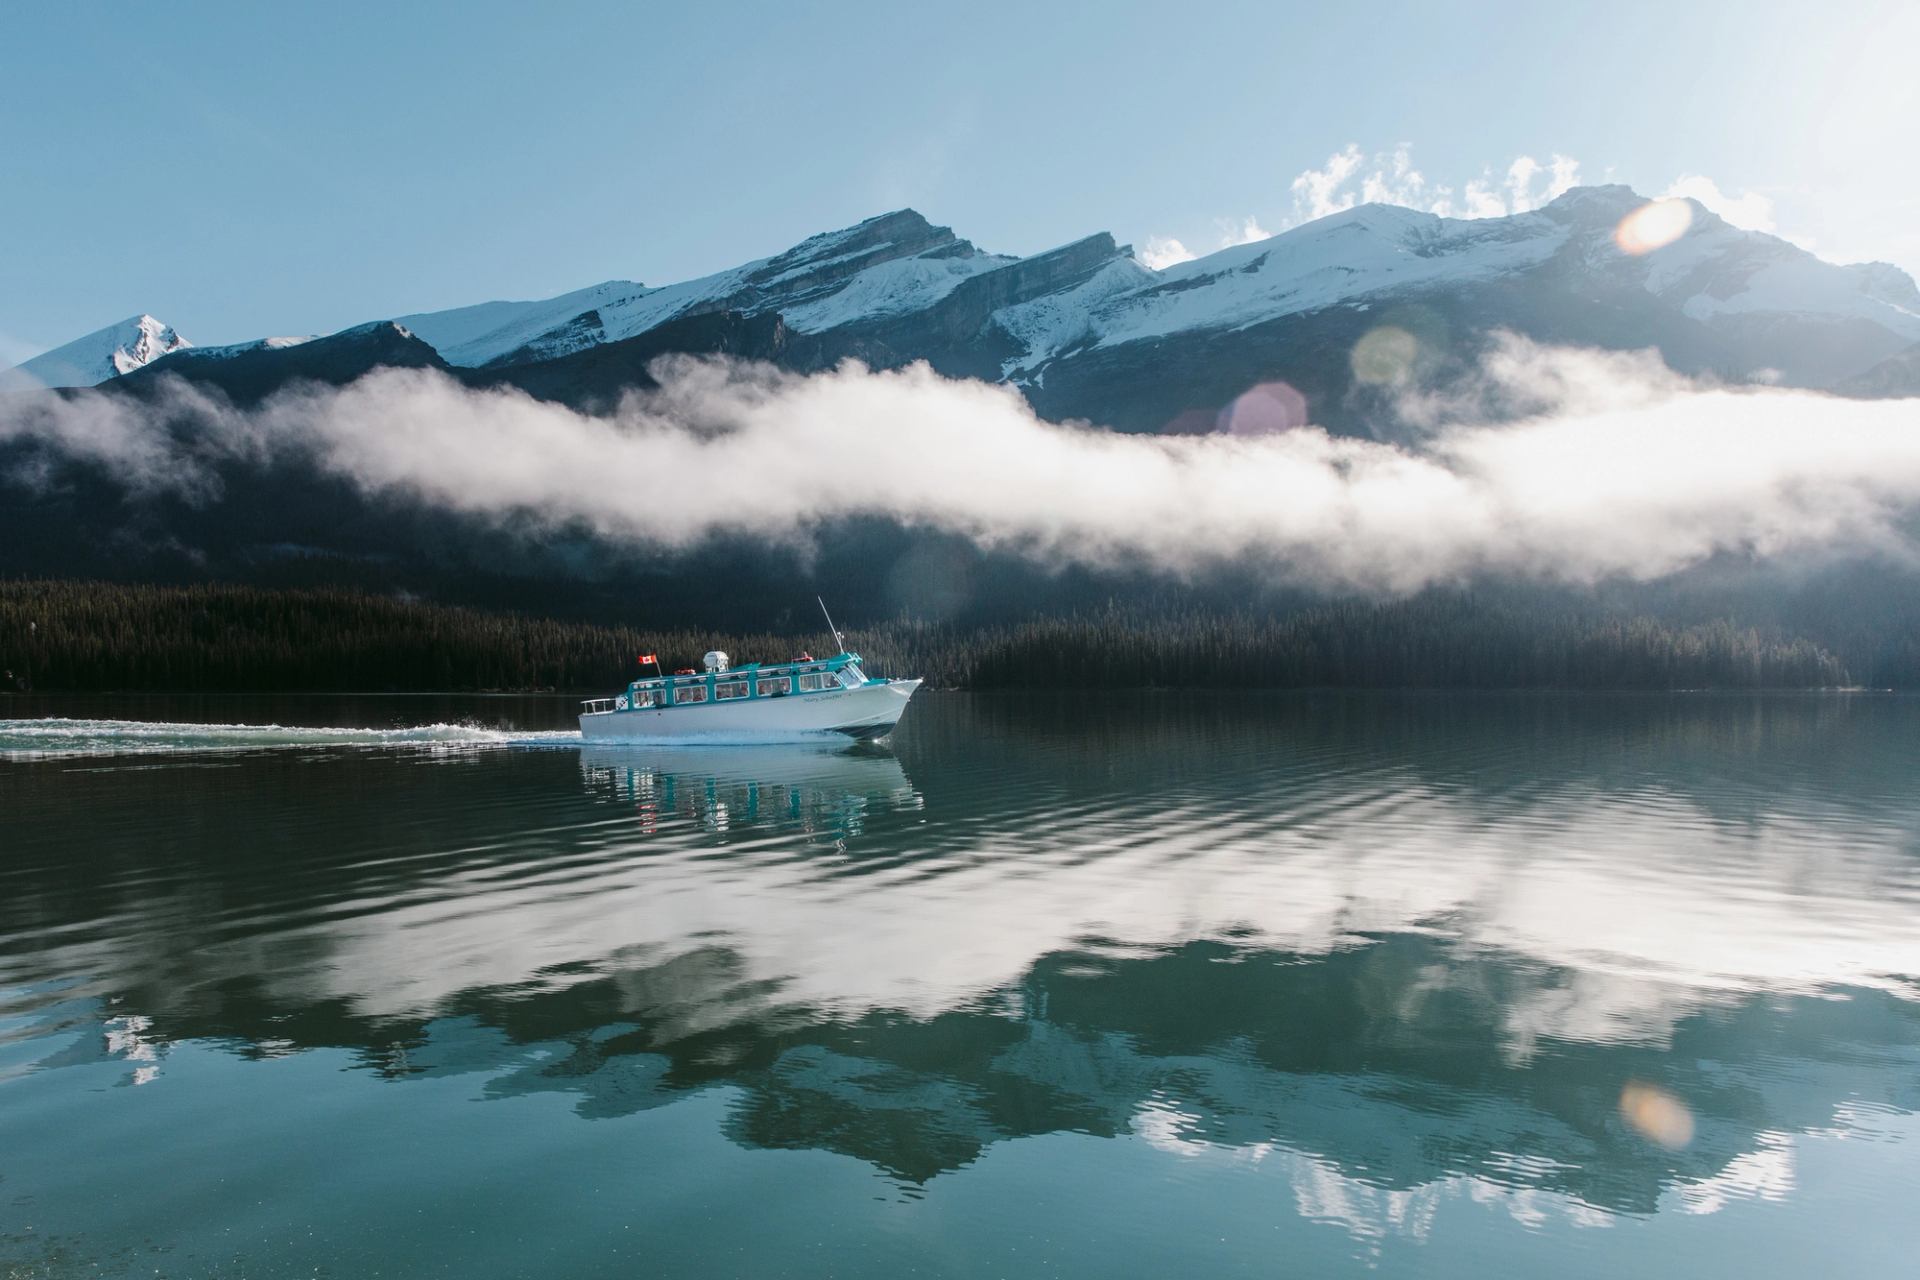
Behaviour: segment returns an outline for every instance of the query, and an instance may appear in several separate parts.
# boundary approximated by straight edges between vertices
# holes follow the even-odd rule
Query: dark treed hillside
[[[1110,610],[972,628],[901,621],[864,628],[848,637],[880,673],[925,675],[935,686],[993,689],[1057,687],[1364,687],[1641,689],[1831,687],[1850,683],[1844,663],[1808,640],[1720,622],[1680,627],[1646,618],[1569,612],[1547,616],[1458,593],[1435,593],[1408,601],[1322,604],[1275,616],[1227,612]],[[829,647],[824,634],[741,634],[602,626],[432,604],[344,590],[279,591],[232,585],[177,587],[29,580],[0,583],[0,663],[11,687],[56,690],[325,691],[520,689],[607,690],[633,678],[637,653],[654,652],[668,668],[693,665],[708,648],[726,649],[738,662],[779,660]]]

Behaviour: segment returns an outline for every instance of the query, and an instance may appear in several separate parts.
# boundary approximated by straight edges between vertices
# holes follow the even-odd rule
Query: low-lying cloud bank
[[[1041,422],[1013,389],[943,378],[923,366],[877,373],[855,364],[808,377],[724,360],[677,358],[659,364],[660,390],[631,395],[612,416],[589,416],[509,390],[473,390],[431,371],[381,370],[343,389],[287,391],[246,413],[177,382],[148,405],[108,393],[16,398],[0,407],[0,441],[34,439],[67,458],[106,466],[132,489],[218,501],[214,467],[227,460],[306,461],[376,494],[406,494],[446,510],[544,525],[586,525],[609,539],[682,547],[724,531],[792,543],[833,518],[880,515],[1050,561],[1188,572],[1231,557],[1260,556],[1297,581],[1396,592],[1491,572],[1570,582],[1663,576],[1723,552],[1767,557],[1801,551],[1867,552],[1920,561],[1904,523],[1920,509],[1920,401],[1849,401],[1806,392],[1717,388],[1682,381],[1651,355],[1543,349],[1516,339],[1498,345],[1468,392],[1404,404],[1428,431],[1418,448],[1336,437],[1315,428],[1154,438]],[[1488,426],[1488,404],[1522,417]]]

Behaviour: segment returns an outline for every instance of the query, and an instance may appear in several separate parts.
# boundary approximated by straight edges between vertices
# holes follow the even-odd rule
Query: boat
[[[686,671],[635,680],[616,696],[583,701],[579,722],[583,737],[596,741],[750,743],[791,741],[838,735],[861,740],[883,737],[895,727],[922,680],[881,678],[866,674],[860,654],[844,650],[830,658],[731,666],[729,656],[720,650],[705,654],[703,672]]]

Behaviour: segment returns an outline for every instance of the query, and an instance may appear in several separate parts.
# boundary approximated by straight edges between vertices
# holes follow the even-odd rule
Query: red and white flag
[[[657,666],[657,658],[655,654],[650,654],[638,655],[638,661],[641,665],[652,664]]]

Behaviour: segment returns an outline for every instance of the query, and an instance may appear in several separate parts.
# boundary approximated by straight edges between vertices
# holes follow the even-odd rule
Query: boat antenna
[[[825,617],[829,629],[832,634],[839,652],[847,652],[843,637],[833,622],[822,597],[817,595],[816,600],[819,604]]]

